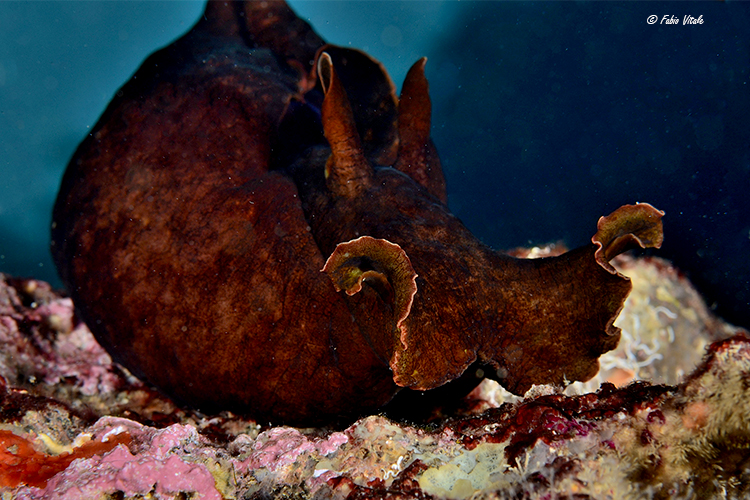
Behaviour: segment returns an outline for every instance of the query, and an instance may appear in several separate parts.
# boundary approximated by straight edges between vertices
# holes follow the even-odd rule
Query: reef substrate
[[[523,399],[510,396],[495,384],[485,381],[452,412],[437,412],[429,422],[403,423],[378,415],[362,418],[344,430],[270,427],[227,413],[208,415],[176,406],[114,363],[75,316],[72,300],[52,291],[46,283],[0,276],[0,490],[3,499],[179,498],[224,499],[279,498],[419,499],[514,498],[740,498],[750,494],[750,338],[747,333],[715,318],[685,278],[665,260],[621,258],[617,268],[634,280],[634,290],[616,324],[624,330],[620,347],[602,358],[600,375],[588,384],[576,384],[561,394],[548,387],[534,387]]]

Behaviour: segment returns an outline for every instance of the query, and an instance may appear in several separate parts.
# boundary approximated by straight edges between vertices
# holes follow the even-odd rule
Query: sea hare
[[[397,394],[436,388],[460,377],[473,365],[518,395],[536,384],[558,384],[591,378],[598,370],[598,356],[616,346],[620,332],[612,324],[632,286],[607,263],[614,255],[634,245],[660,246],[662,213],[647,204],[627,206],[602,219],[591,244],[557,257],[532,260],[512,258],[487,248],[450,213],[439,158],[429,136],[431,107],[422,59],[408,72],[400,99],[382,65],[360,51],[327,45],[282,2],[209,3],[199,23],[181,39],[150,56],[118,93],[69,163],[54,210],[52,235],[55,263],[82,317],[114,359],[176,399],[208,411],[228,408],[264,421],[316,424],[348,419],[380,408]]]

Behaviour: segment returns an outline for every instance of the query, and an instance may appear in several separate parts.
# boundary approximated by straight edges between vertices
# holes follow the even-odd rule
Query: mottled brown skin
[[[409,73],[400,102],[383,67],[360,52],[328,46],[282,2],[209,3],[205,16],[188,35],[150,57],[113,100],[91,133],[78,148],[66,171],[53,215],[53,254],[59,271],[88,326],[117,361],[177,399],[209,411],[226,409],[247,413],[260,421],[317,424],[349,419],[383,406],[403,387],[429,390],[457,378],[475,361],[510,390],[520,394],[534,384],[584,380],[596,374],[599,355],[615,347],[620,331],[611,325],[631,287],[627,279],[606,269],[594,256],[595,244],[552,259],[518,260],[495,252],[479,242],[448,210],[442,171],[429,134],[429,98],[421,60]],[[374,283],[351,296],[337,290],[322,268],[337,244],[364,235],[397,243],[406,253],[417,275],[418,290],[406,320],[407,346],[401,342],[393,310],[393,293]],[[635,215],[607,228],[609,234],[627,234],[642,212],[635,208]]]

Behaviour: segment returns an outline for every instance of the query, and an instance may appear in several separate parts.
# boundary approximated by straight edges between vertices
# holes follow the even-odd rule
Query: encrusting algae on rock
[[[39,475],[19,476],[18,484],[3,483],[3,499],[153,498],[174,499],[192,495],[204,498],[420,498],[451,499],[516,497],[542,499],[587,495],[592,498],[741,498],[749,494],[750,398],[750,341],[746,334],[713,318],[688,283],[663,260],[637,259],[616,263],[621,271],[649,280],[649,285],[636,286],[631,298],[638,306],[625,308],[620,322],[633,323],[632,314],[665,316],[658,308],[666,304],[692,321],[672,319],[677,335],[704,339],[710,347],[703,361],[690,367],[692,357],[668,350],[670,346],[683,349],[692,343],[660,345],[663,357],[676,357],[687,375],[675,385],[651,385],[642,381],[619,388],[609,384],[590,394],[565,395],[548,387],[536,387],[527,397],[493,407],[491,399],[466,399],[462,407],[419,427],[380,416],[367,417],[340,431],[283,427],[260,428],[255,423],[228,413],[205,416],[176,406],[113,365],[107,356],[91,356],[96,344],[84,325],[75,321],[70,301],[51,292],[44,283],[2,279],[0,330],[7,348],[23,354],[14,359],[3,357],[0,366],[6,380],[2,395],[0,431],[14,435],[3,443],[2,458],[19,462],[25,452],[32,453],[39,464],[53,465],[86,442],[113,442],[115,446],[78,459],[39,483]],[[671,364],[653,364],[655,378],[673,375]],[[643,337],[665,326],[642,319]],[[90,384],[92,373],[108,373],[108,384]],[[80,338],[76,348],[61,340],[76,329]],[[65,366],[81,367],[62,378],[51,376]],[[83,395],[82,387],[96,387],[93,394]],[[43,331],[48,343],[35,345]],[[15,446],[22,439],[34,448]],[[169,474],[174,480],[158,482]],[[732,337],[714,342],[714,337]]]

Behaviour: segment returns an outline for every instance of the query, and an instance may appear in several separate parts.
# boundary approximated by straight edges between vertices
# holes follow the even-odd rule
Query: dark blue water
[[[750,327],[750,123],[750,5],[738,2],[685,3],[295,2],[294,7],[330,41],[363,48],[384,62],[398,84],[411,63],[423,54],[429,57],[427,73],[432,85],[434,137],[445,165],[451,209],[484,241],[499,249],[562,239],[571,247],[588,243],[598,218],[622,204],[645,200],[666,211],[664,249],[655,253],[674,260],[694,281],[718,312],[734,322]],[[0,271],[42,278],[59,284],[47,252],[49,213],[66,161],[116,90],[150,52],[185,32],[203,9],[199,2],[4,2],[0,4],[0,232]],[[649,15],[676,17],[678,24],[647,24]],[[702,17],[703,24],[682,25],[685,16]]]

